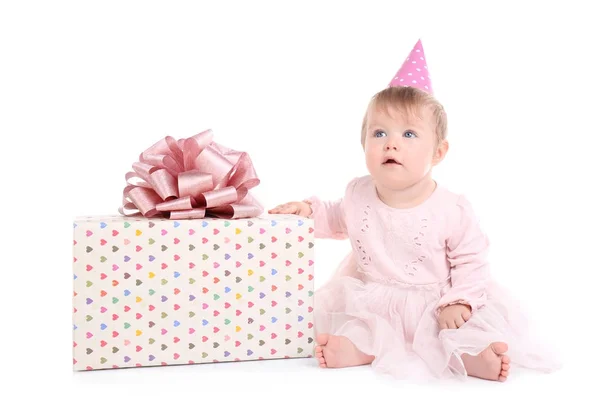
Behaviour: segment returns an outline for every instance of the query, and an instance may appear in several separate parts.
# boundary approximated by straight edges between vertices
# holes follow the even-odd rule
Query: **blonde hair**
[[[364,147],[365,142],[368,111],[373,107],[384,107],[389,113],[390,109],[403,111],[404,115],[409,114],[417,118],[424,108],[430,111],[431,118],[435,125],[435,132],[438,144],[445,140],[447,136],[447,116],[444,107],[434,96],[414,87],[398,86],[386,88],[374,95],[371,99],[363,119],[361,134],[361,142]]]

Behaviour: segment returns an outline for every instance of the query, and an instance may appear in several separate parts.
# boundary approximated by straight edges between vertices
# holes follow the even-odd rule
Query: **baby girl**
[[[421,376],[439,378],[470,376],[505,382],[513,365],[545,371],[556,369],[550,357],[538,353],[537,347],[531,343],[518,308],[491,278],[487,255],[489,243],[468,200],[438,184],[432,176],[432,169],[443,160],[448,150],[446,113],[433,94],[421,41],[419,40],[389,86],[375,95],[368,106],[363,122],[361,139],[369,174],[352,180],[347,186],[343,197],[336,201],[325,201],[315,197],[278,206],[268,212],[293,214],[314,218],[316,238],[349,239],[352,249],[332,279],[315,293],[316,356],[321,367],[336,368],[369,364],[378,370],[403,378]]]

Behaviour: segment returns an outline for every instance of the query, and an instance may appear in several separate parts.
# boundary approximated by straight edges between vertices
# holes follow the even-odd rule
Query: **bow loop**
[[[142,215],[146,217],[166,217],[172,219],[195,219],[209,216],[230,219],[256,217],[262,213],[263,207],[250,195],[249,190],[261,183],[248,154],[228,148],[213,141],[213,134],[210,129],[193,136],[177,140],[169,135],[163,138],[140,154],[139,161],[133,163],[132,170],[125,174],[127,185],[123,190],[123,203],[119,210],[121,214],[128,216]]]

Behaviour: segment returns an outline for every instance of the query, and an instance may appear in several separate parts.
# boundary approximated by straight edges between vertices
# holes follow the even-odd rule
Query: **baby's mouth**
[[[401,165],[401,163],[400,163],[395,160],[390,158],[383,162],[384,165]]]

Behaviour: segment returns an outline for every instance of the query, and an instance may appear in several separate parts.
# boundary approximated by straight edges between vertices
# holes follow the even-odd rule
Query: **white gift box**
[[[312,357],[315,337],[313,321],[314,227],[312,220],[289,215],[269,215],[249,219],[227,220],[210,218],[191,220],[177,220],[124,216],[98,216],[77,218],[73,225],[73,369],[79,370],[303,357]]]

